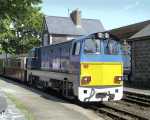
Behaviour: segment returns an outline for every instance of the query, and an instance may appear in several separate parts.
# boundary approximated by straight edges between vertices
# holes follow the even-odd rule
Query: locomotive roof
[[[49,46],[43,46],[46,47],[58,45],[64,45],[62,44],[70,43],[74,41],[77,41],[88,38],[88,37],[93,36],[93,35],[99,33],[97,32],[92,34],[91,34],[77,37],[77,38],[67,41],[55,44],[47,45]],[[119,38],[112,34],[108,32],[100,32],[103,33],[108,33],[109,34],[112,39],[113,37],[116,41],[120,41]],[[38,48],[44,47],[42,46]],[[35,48],[34,47],[34,49],[35,49]]]
[[[100,32],[104,31],[104,28],[100,20],[94,19],[81,19],[81,25],[82,26],[78,27],[75,25],[70,17],[65,17],[51,16],[47,16],[46,15],[45,20],[48,30],[48,32],[51,34],[57,34],[74,35],[80,35],[78,36],[82,35],[91,34],[91,33]]]

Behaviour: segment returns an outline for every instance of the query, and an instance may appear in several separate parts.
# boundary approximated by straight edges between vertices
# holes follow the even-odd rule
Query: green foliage
[[[4,17],[9,16],[13,19],[16,19],[25,14],[29,11],[30,8],[32,8],[42,2],[41,0],[0,0],[0,17],[2,18],[6,18]]]
[[[39,46],[41,38],[40,38],[42,26],[43,15],[40,11],[40,7],[38,5],[43,1],[39,0],[0,0],[0,43],[1,45],[0,50],[5,52],[8,53],[16,53],[14,54],[24,53],[28,52],[28,50],[35,46]]]

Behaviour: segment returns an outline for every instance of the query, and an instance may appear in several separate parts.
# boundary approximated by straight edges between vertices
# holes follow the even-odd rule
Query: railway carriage
[[[123,64],[119,40],[114,36],[107,33],[95,33],[90,35],[78,38],[71,41],[51,45],[43,47],[35,48],[30,51],[27,62],[27,78],[26,82],[30,84],[45,88],[50,87],[59,91],[65,96],[68,97],[76,96],[80,101],[85,102],[103,101],[116,100],[120,100],[123,95],[123,83],[122,79],[123,75]]]
[[[10,57],[6,59],[5,57],[0,59],[0,75],[1,75],[11,78],[18,80],[22,82],[24,82],[26,78],[26,57],[24,56],[12,56],[14,57]]]

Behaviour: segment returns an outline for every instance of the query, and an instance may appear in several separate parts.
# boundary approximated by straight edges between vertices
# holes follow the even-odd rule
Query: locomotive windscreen
[[[119,41],[118,41],[113,38],[97,38],[91,37],[93,38],[87,38],[84,42],[84,54],[103,54],[112,55],[116,55],[120,54],[120,45]]]
[[[100,40],[98,39],[92,38],[88,38],[90,39],[86,39],[84,45],[84,52],[85,54],[94,53],[99,54],[101,52],[100,48],[101,48],[100,44]]]
[[[120,52],[120,43],[117,41],[113,39],[109,38],[110,39],[103,40],[104,54],[118,55]]]

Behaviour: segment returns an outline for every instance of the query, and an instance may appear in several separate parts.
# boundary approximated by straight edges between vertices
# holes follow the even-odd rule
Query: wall
[[[52,43],[50,44],[55,44],[67,41],[69,41],[77,37],[78,36],[70,35],[64,35],[52,34],[54,35],[49,35],[49,44]]]
[[[43,41],[43,46],[46,46],[52,44],[56,44],[62,42],[67,41],[67,36],[65,35],[58,35],[52,34],[54,35],[49,34],[49,36],[46,32],[44,35],[43,33],[43,39],[42,43]]]
[[[139,87],[146,87],[150,88],[150,39],[143,39],[141,40],[134,40],[132,43],[132,70],[131,81],[134,82],[135,85]]]
[[[67,36],[65,35],[52,35],[52,44],[55,44],[63,42],[68,41]]]
[[[46,33],[44,34],[43,35],[43,41],[42,42],[43,46],[44,46],[48,45],[49,41],[48,40],[48,34]]]

